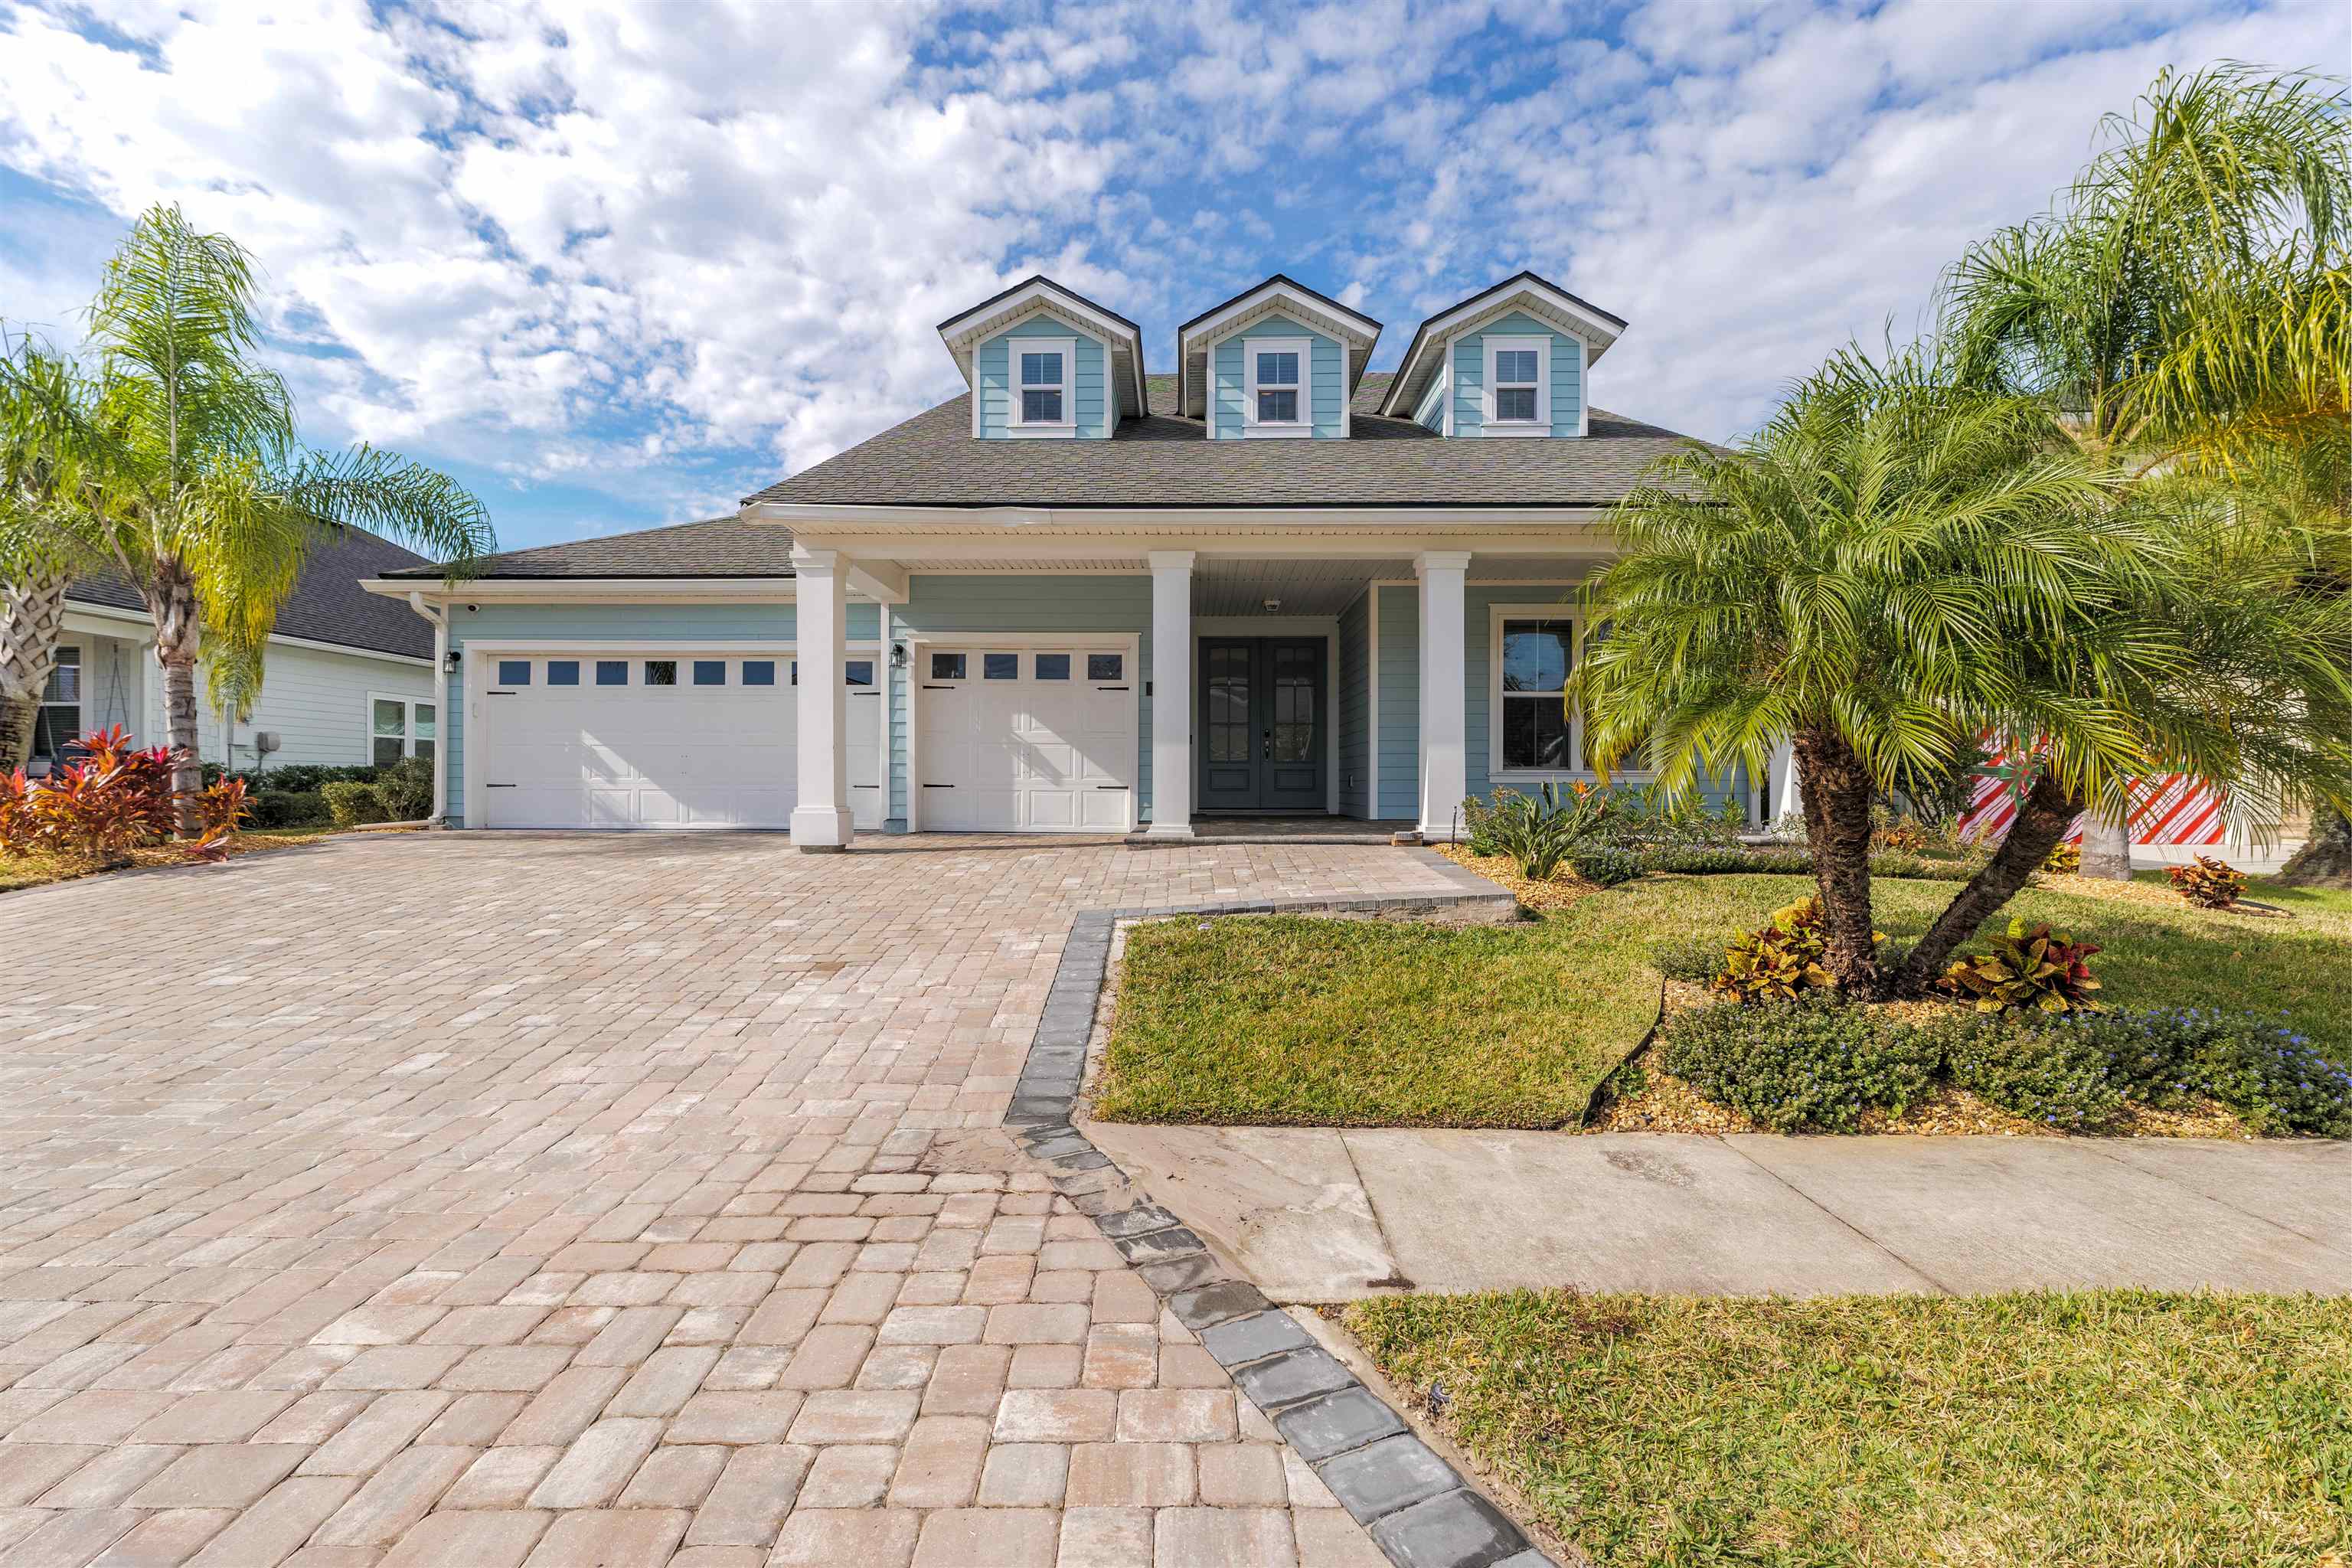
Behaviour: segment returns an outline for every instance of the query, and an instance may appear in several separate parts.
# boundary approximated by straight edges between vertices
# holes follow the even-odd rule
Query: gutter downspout
[[[446,827],[446,754],[448,734],[446,691],[447,619],[446,608],[427,605],[421,591],[412,591],[407,597],[411,609],[433,624],[435,630],[432,676],[436,688],[436,720],[433,767],[433,798],[428,822],[433,827]]]

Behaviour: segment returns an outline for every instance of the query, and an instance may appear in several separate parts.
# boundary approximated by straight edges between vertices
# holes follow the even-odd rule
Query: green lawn
[[[1594,1087],[1639,1043],[1655,1016],[1660,980],[1645,958],[1653,941],[1730,932],[1810,892],[1808,878],[1653,877],[1591,896],[1542,921],[1489,929],[1276,917],[1154,922],[1131,931],[1096,1115],[1116,1121],[1234,1124],[1558,1126],[1580,1117]],[[2352,1056],[2352,896],[2255,894],[2297,910],[2292,921],[2202,911],[2146,888],[2082,891],[2029,889],[2007,910],[2046,921],[2106,949],[2095,962],[2105,1002],[2202,1005],[2289,1013],[2321,1047]],[[1941,882],[1882,880],[1874,885],[1880,925],[1897,940],[1919,934],[1956,888]]]
[[[1391,1379],[1419,1396],[1443,1386],[1442,1427],[1521,1494],[1541,1525],[1580,1543],[1602,1568],[2304,1568],[2344,1563],[2352,1544],[2352,1302],[2320,1299],[2107,1292],[1961,1299],[1886,1297],[1793,1301],[1533,1293],[1389,1297],[1349,1305],[1343,1319]]]

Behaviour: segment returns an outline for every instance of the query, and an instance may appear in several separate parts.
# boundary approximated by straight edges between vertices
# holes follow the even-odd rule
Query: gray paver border
[[[1325,1352],[1286,1310],[1273,1305],[1254,1285],[1225,1271],[1174,1214],[1151,1203],[1072,1122],[1116,927],[1121,921],[1199,915],[1304,913],[1407,917],[1479,908],[1496,913],[1517,910],[1513,896],[1425,847],[1402,849],[1440,870],[1455,891],[1433,895],[1318,898],[1085,910],[1074,919],[1004,1123],[1049,1170],[1049,1179],[1121,1254],[1235,1381],[1397,1568],[1557,1568],[1521,1531],[1414,1435],[1409,1423]]]

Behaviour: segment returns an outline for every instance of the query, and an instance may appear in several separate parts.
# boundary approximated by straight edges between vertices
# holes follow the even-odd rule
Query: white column
[[[1774,829],[1780,821],[1793,816],[1801,819],[1801,797],[1792,743],[1783,742],[1772,751],[1769,766],[1771,819],[1759,825],[1766,832]]]
[[[794,848],[806,852],[835,852],[853,840],[845,744],[845,563],[835,552],[794,547],[792,553],[796,580],[797,713],[797,802],[790,820]]]
[[[1419,829],[1425,840],[1451,839],[1466,788],[1465,578],[1471,556],[1469,552],[1424,552],[1414,559],[1419,593],[1421,799]]]
[[[1156,551],[1148,553],[1152,574],[1151,681],[1153,731],[1151,746],[1153,805],[1150,837],[1191,838],[1193,793],[1192,583],[1194,552]]]

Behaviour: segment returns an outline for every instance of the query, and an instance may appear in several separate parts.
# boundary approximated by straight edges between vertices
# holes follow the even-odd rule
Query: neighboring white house
[[[315,554],[280,615],[267,653],[263,688],[248,720],[226,725],[209,705],[199,677],[201,758],[244,772],[298,763],[341,764],[383,763],[408,754],[432,755],[438,728],[431,629],[404,605],[365,593],[359,582],[392,570],[431,564],[425,559],[364,531],[350,530],[342,540]],[[154,661],[152,624],[136,592],[116,577],[79,581],[69,591],[57,669],[45,692],[31,771],[44,773],[66,743],[89,731],[121,725],[142,746],[165,741],[162,672]],[[276,736],[276,748],[264,757],[256,742],[260,735]]]

